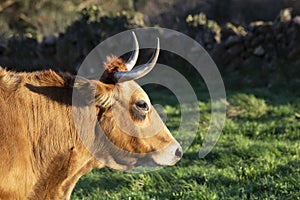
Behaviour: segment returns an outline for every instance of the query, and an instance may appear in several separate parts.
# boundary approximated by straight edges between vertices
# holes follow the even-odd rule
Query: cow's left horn
[[[139,53],[139,46],[136,36],[134,32],[132,32],[133,37],[134,41],[133,46],[134,49],[129,59],[126,63],[126,67],[128,71],[132,71],[131,70],[135,65],[137,61]]]
[[[160,49],[160,45],[159,38],[157,38],[157,47],[150,60],[145,64],[139,67],[138,68],[128,72],[117,72],[114,74],[114,78],[120,83],[120,82],[124,82],[138,79],[144,76],[150,72],[152,70],[156,63],[158,58]]]

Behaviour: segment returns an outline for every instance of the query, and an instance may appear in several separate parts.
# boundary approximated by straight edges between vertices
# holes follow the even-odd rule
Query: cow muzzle
[[[170,166],[175,164],[182,158],[183,152],[182,148],[179,143],[175,142],[173,143],[172,143],[165,148],[160,150],[158,150],[155,152],[153,152],[152,159],[156,166]]]

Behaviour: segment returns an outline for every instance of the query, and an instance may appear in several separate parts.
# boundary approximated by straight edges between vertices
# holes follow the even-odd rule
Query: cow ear
[[[98,81],[93,81],[95,85],[95,102],[96,106],[101,107],[108,107],[111,103],[111,98],[113,90],[115,86],[114,84],[108,84]]]
[[[70,81],[70,83],[67,83],[73,88],[72,97],[72,103],[78,105],[86,105],[91,104],[94,98],[94,88],[92,85],[91,81],[85,78],[79,76],[75,79]]]
[[[103,83],[99,81],[93,80],[89,80],[82,77],[77,77],[73,84],[73,103],[84,105],[95,103],[96,106],[101,107],[107,107],[110,102],[112,92],[114,88],[114,85],[110,84]]]

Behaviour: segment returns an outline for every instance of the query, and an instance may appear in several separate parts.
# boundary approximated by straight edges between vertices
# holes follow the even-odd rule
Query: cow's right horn
[[[134,41],[133,46],[134,49],[130,57],[126,63],[126,67],[128,71],[132,71],[131,70],[135,65],[137,61],[139,53],[139,45],[137,39],[137,38],[134,32],[132,32],[133,37]]]
[[[150,60],[145,64],[131,71],[127,72],[117,72],[114,74],[114,78],[120,83],[120,82],[124,82],[138,79],[144,76],[150,72],[154,67],[157,61],[159,54],[160,49],[160,45],[159,38],[157,38],[157,47]]]

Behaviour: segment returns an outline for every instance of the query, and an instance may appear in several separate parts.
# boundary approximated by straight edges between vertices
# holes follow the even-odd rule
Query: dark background
[[[188,35],[201,44],[212,57],[223,75],[236,73],[230,79],[234,86],[239,86],[245,84],[245,87],[265,87],[269,89],[276,88],[290,88],[294,94],[299,95],[300,25],[300,2],[293,0],[266,0],[262,1],[254,0],[191,0],[187,1],[175,0],[158,0],[154,1],[138,0],[113,0],[109,1],[93,0],[82,1],[76,0],[69,1],[51,0],[1,0],[0,5],[0,66],[18,71],[31,71],[51,68],[57,71],[66,71],[76,74],[77,70],[84,59],[91,50],[102,41],[111,36],[125,30],[141,27],[156,26],[173,29]],[[179,58],[167,52],[162,52],[158,61],[175,67],[181,62],[187,69],[191,67]],[[142,54],[140,58],[147,57]]]

